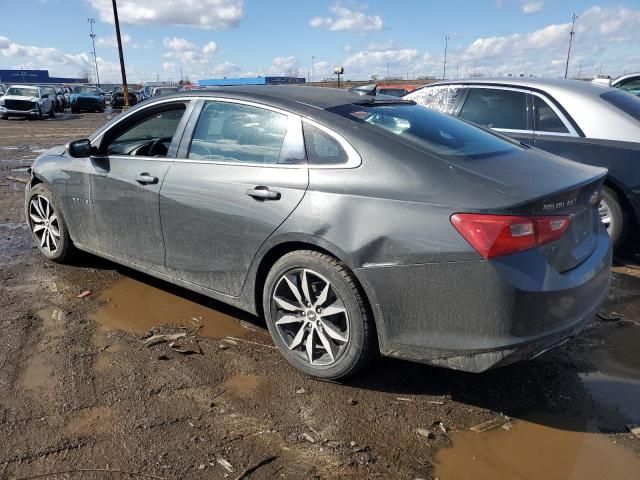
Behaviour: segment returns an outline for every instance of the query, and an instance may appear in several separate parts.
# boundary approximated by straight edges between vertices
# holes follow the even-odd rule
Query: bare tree
[[[92,74],[88,68],[82,68],[78,74],[80,79],[85,83],[90,83],[92,78]]]

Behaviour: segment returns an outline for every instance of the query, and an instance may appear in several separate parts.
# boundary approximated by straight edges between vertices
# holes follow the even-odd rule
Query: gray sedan
[[[77,249],[96,254],[259,315],[263,315],[276,345],[293,366],[316,377],[338,379],[358,371],[375,353],[476,372],[536,356],[579,332],[594,316],[606,296],[610,279],[611,244],[596,212],[607,170],[575,163],[521,145],[490,132],[401,99],[378,99],[325,88],[262,86],[201,91],[154,98],[114,119],[90,137],[44,153],[33,165],[25,205],[29,227],[40,252],[52,261],[67,261]]]

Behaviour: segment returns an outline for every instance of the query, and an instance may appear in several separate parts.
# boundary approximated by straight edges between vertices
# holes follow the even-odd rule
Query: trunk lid
[[[538,216],[569,216],[571,220],[569,226],[561,238],[551,243],[539,247],[553,267],[561,273],[578,266],[594,251],[603,228],[598,213],[598,206],[607,170],[575,162],[532,148],[523,151],[470,162],[463,164],[456,162],[456,168],[461,175],[476,177],[486,185],[491,185],[498,191],[518,200],[511,204],[491,213]]]

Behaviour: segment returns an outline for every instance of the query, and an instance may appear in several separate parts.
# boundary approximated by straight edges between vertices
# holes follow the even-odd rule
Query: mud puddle
[[[583,418],[538,414],[526,420],[516,421],[510,431],[498,429],[478,434],[470,431],[452,434],[453,448],[441,450],[436,456],[435,476],[440,480],[537,480],[541,479],[550,480],[625,480],[637,479],[640,471],[640,458],[624,448],[615,444],[605,436],[589,432],[590,428],[588,420]]]
[[[631,422],[640,424],[640,327],[633,325],[621,325],[601,336],[597,337],[598,345],[588,353],[589,358],[596,368],[597,371],[579,374],[582,380],[594,399],[604,405],[614,408]]]
[[[110,330],[121,330],[140,335],[147,333],[153,327],[170,324],[182,326],[192,329],[200,326],[197,334],[215,338],[223,338],[229,336],[239,337],[248,334],[250,330],[242,326],[242,320],[188,299],[133,279],[127,278],[101,293],[100,298],[106,302],[104,306],[91,315],[92,319],[98,322],[103,329]]]

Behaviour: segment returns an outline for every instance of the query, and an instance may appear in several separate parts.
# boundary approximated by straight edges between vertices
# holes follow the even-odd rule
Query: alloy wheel
[[[323,366],[335,363],[343,354],[349,344],[349,319],[345,305],[339,294],[327,279],[313,270],[301,268],[288,271],[277,282],[271,298],[275,327],[281,339],[290,351],[294,352],[305,362],[314,366]]]
[[[610,208],[608,204],[603,200],[601,200],[598,209],[599,216],[601,221],[605,226],[607,230],[610,228],[613,221],[613,216]]]
[[[50,201],[45,197],[41,195],[34,195],[29,204],[29,218],[31,228],[40,248],[49,254],[53,254],[57,252],[61,242],[60,230],[58,217]]]

